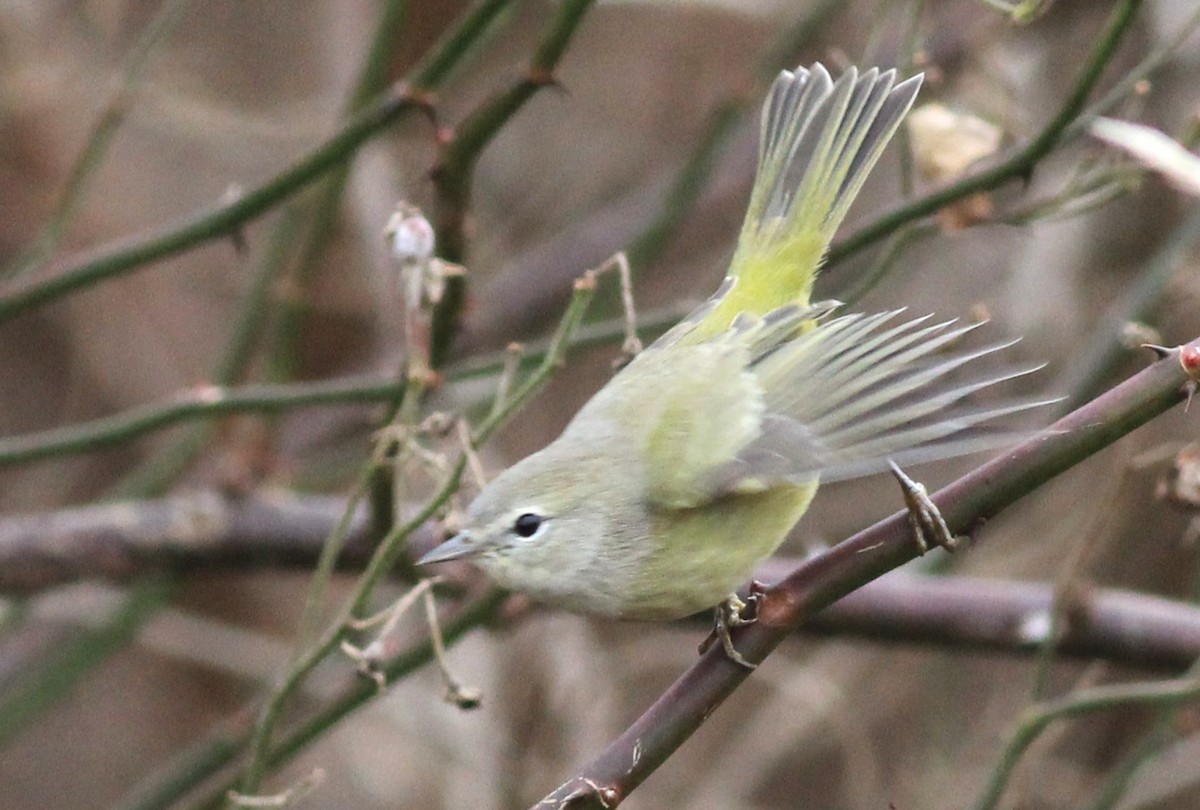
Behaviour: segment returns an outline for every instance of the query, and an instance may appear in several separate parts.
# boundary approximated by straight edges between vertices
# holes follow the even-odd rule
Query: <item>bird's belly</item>
[[[746,582],[755,567],[777,549],[795,523],[806,510],[817,488],[815,482],[801,486],[780,488],[759,494],[731,496],[695,509],[664,512],[656,517],[654,550],[641,562],[639,573],[627,592],[622,594],[619,616],[630,619],[671,620],[713,607]]]

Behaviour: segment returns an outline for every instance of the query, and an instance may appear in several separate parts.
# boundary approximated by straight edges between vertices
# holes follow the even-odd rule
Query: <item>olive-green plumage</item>
[[[569,609],[625,618],[671,619],[714,605],[744,582],[756,564],[774,551],[807,508],[820,481],[864,475],[896,462],[937,458],[978,449],[980,443],[962,432],[1026,404],[974,410],[965,401],[974,392],[1013,374],[948,384],[947,375],[998,347],[946,356],[937,352],[972,327],[895,321],[896,313],[826,318],[833,306],[810,303],[812,284],[834,232],[917,93],[920,77],[896,84],[894,71],[848,71],[834,82],[821,65],[779,75],[764,106],[758,168],[748,210],[728,276],[715,296],[635,358],[587,403],[557,440],[498,476],[470,506],[465,531],[422,558],[422,563],[472,557],[500,584]]]

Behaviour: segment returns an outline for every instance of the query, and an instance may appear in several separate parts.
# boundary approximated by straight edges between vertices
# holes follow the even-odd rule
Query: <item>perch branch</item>
[[[955,535],[970,534],[991,516],[1060,473],[1183,400],[1195,383],[1185,372],[1179,358],[1200,351],[1200,338],[1181,352],[1177,350],[1134,377],[1055,423],[1048,431],[1026,441],[931,496]],[[636,721],[605,750],[541,802],[537,807],[610,807],[624,798],[682,744],[750,673],[715,648],[683,675]],[[897,514],[863,531],[800,566],[762,595],[757,621],[738,632],[737,648],[749,661],[759,662],[806,618],[868,582],[914,558],[918,551],[910,536],[906,513]]]

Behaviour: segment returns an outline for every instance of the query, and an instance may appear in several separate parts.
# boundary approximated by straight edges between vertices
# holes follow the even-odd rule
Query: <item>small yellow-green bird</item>
[[[896,312],[826,318],[833,305],[809,303],[812,285],[829,243],[861,186],[918,93],[920,75],[897,84],[895,71],[849,69],[835,81],[822,65],[779,74],[763,107],[758,167],[749,207],[728,275],[716,295],[637,356],[591,399],[556,440],[495,478],[469,507],[464,530],[420,559],[420,564],[471,558],[502,586],[574,611],[630,619],[674,619],[722,603],[781,542],[808,507],[820,480],[848,479],[885,469],[891,464],[929,460],[979,450],[980,443],[962,432],[1029,404],[973,408],[966,402],[974,393],[1015,373],[950,383],[947,376],[1001,346],[948,355],[940,351],[973,327],[898,320]]]

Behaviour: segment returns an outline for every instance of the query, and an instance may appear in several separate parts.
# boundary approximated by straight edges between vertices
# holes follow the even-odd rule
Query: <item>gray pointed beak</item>
[[[479,555],[487,549],[474,540],[469,532],[460,532],[445,542],[429,551],[416,561],[416,566],[468,558]]]

